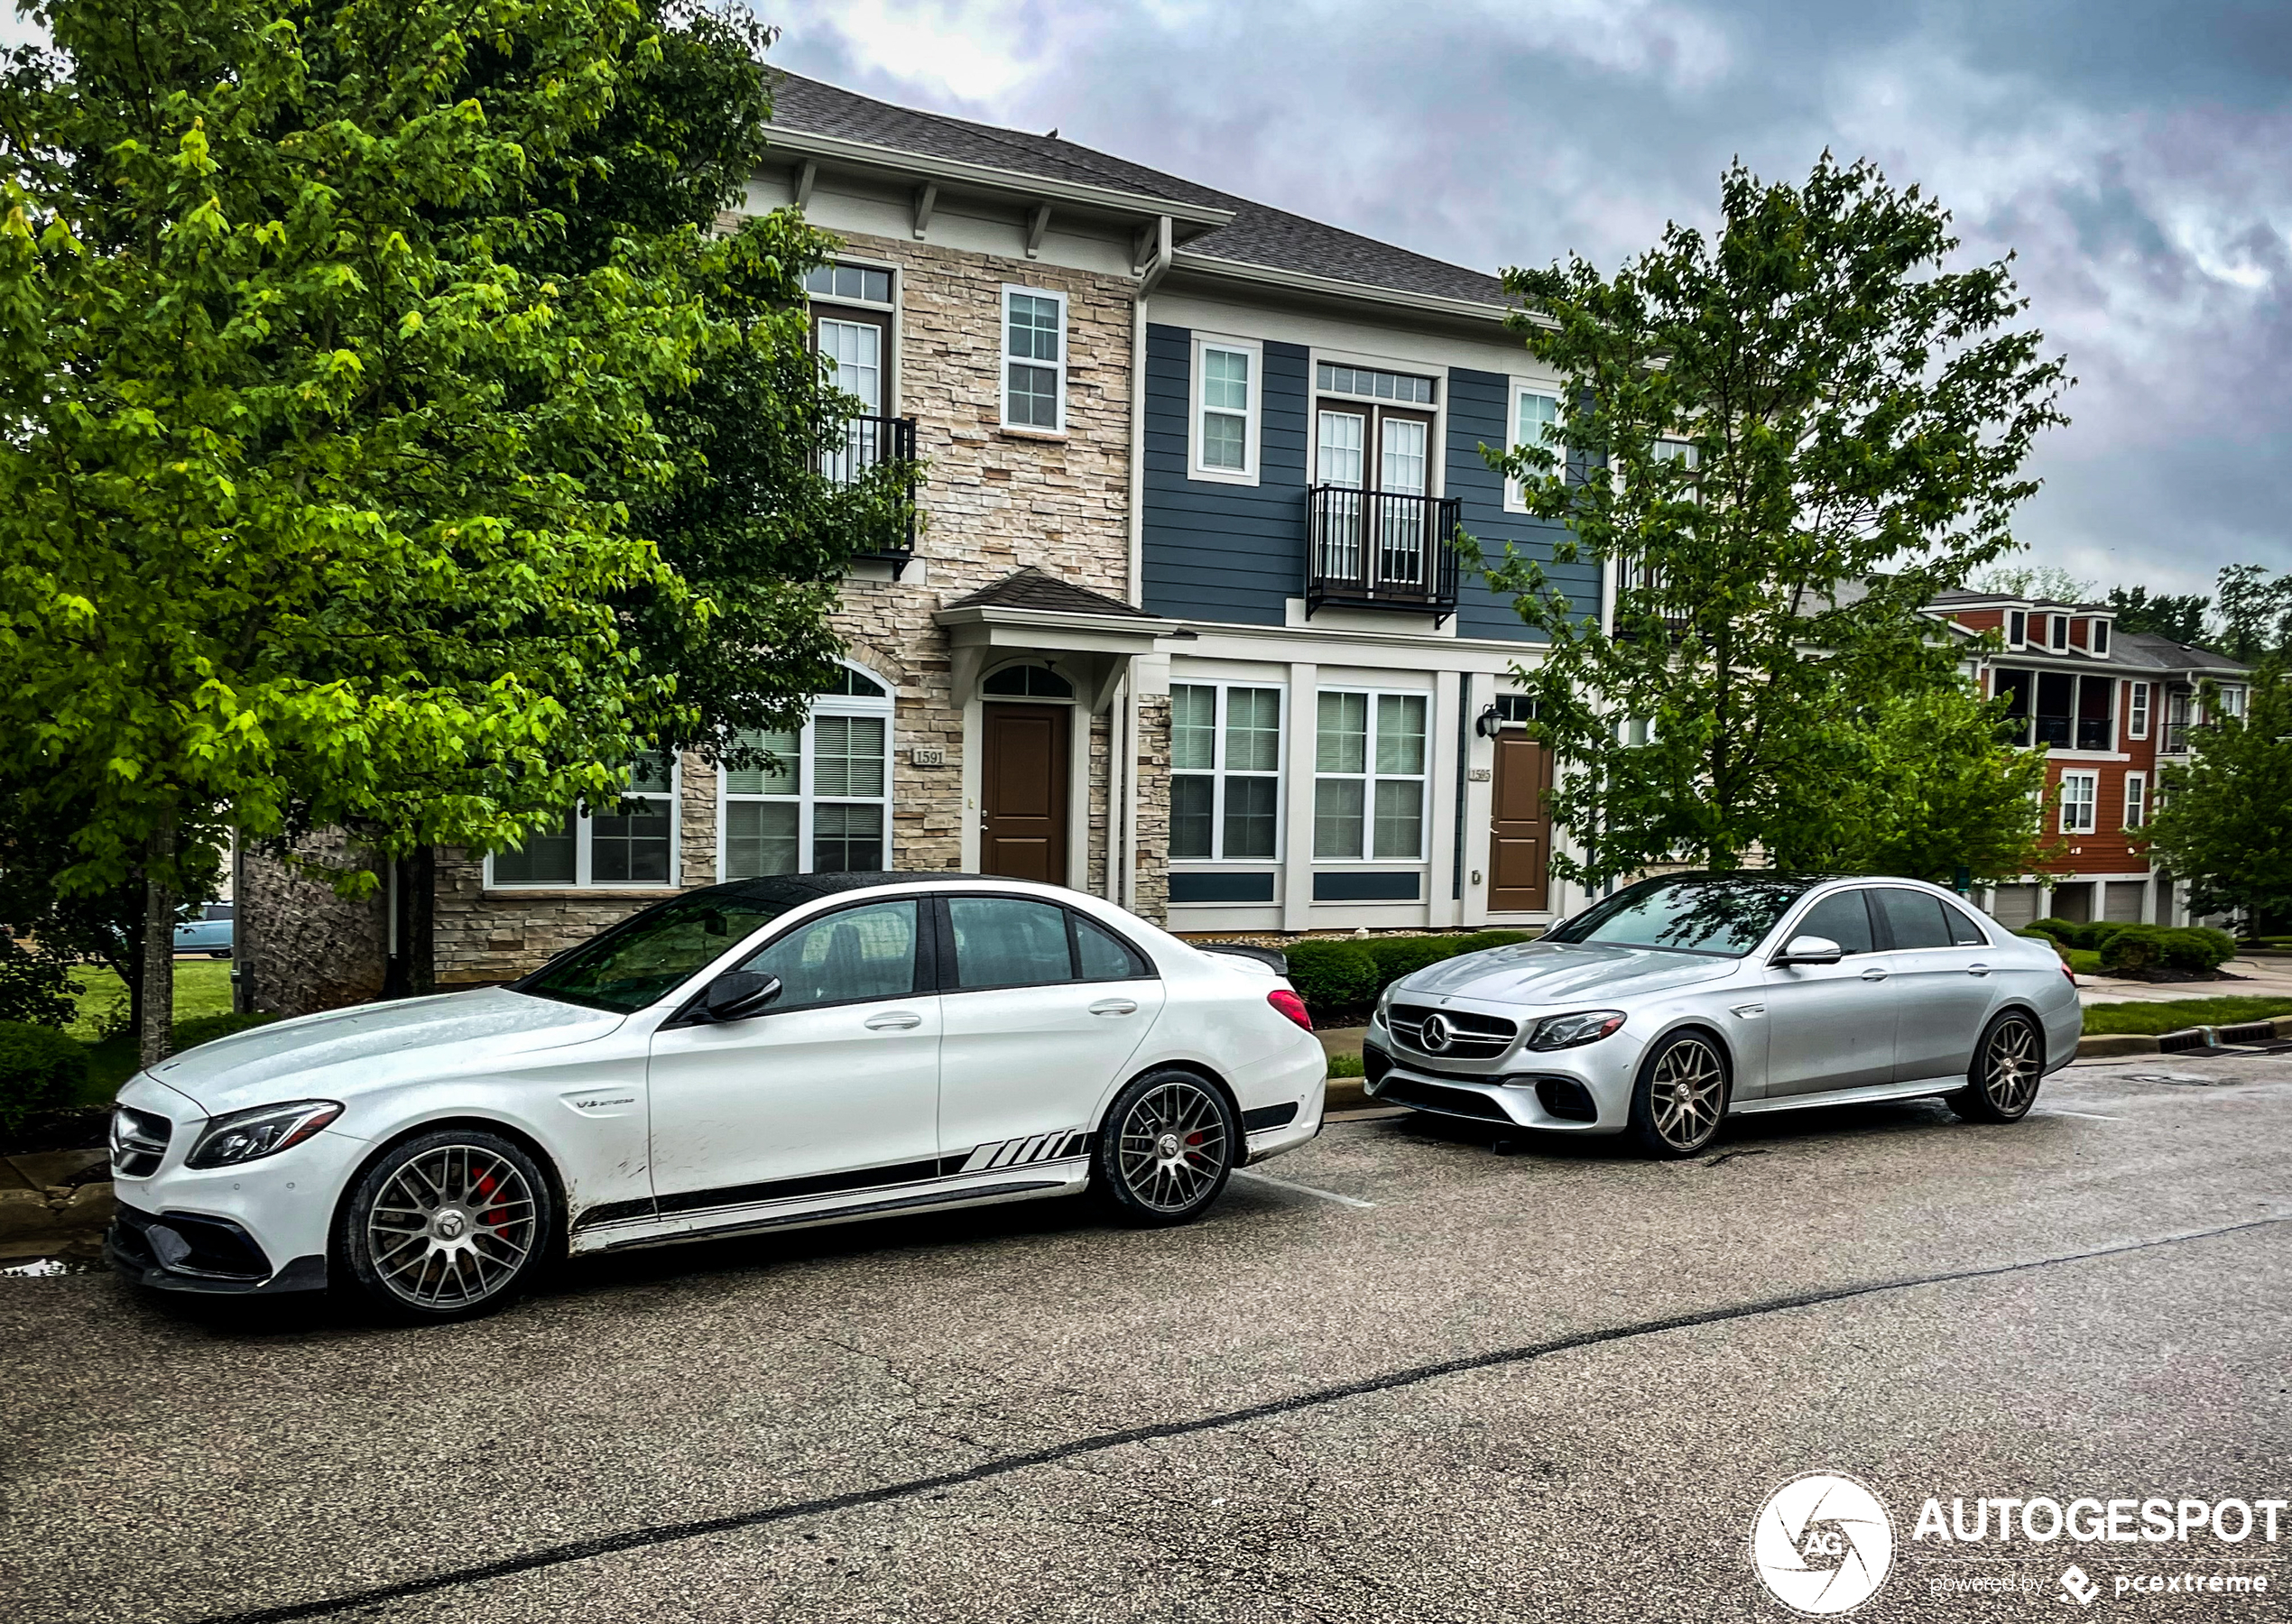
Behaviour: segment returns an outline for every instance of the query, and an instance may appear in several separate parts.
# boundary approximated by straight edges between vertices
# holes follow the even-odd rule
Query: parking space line
[[[1375,1204],[1366,1201],[1277,1178],[1255,1171],[1237,1169],[1232,1176],[1237,1178],[1247,1179],[1332,1202],[1349,1207],[1364,1210],[1372,1209]]]
[[[2056,1107],[2049,1107],[2034,1113],[2041,1115],[2075,1117],[2089,1120],[2113,1122],[2119,1122],[2126,1120],[2121,1117],[2104,1115]]]

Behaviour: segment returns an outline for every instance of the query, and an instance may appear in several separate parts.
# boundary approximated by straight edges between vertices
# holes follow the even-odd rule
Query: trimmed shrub
[[[1381,992],[1386,985],[1419,969],[1459,955],[1458,938],[1445,937],[1382,938],[1363,944],[1377,965],[1377,990]]]
[[[2195,972],[2210,972],[2234,955],[2234,943],[2220,932],[2199,927],[2169,928],[2160,932],[2162,960],[2168,968]]]
[[[2165,959],[2165,931],[2155,926],[2132,925],[2113,933],[2100,952],[2100,965],[2105,973],[2140,973],[2160,966]]]
[[[173,1050],[180,1051],[276,1020],[279,1017],[274,1014],[226,1012],[196,1017],[177,1022],[172,1029]]]
[[[1372,1001],[1380,984],[1378,963],[1363,944],[1350,941],[1317,939],[1297,942],[1286,947],[1290,983],[1316,1015],[1340,1010],[1358,1008]]]
[[[1456,954],[1472,953],[1537,939],[1531,933],[1514,930],[1485,930],[1457,938],[1451,938]]]
[[[0,1125],[14,1129],[37,1112],[70,1104],[87,1080],[88,1067],[85,1047],[53,1028],[18,1022],[0,1022]]]
[[[2043,934],[2066,946],[2081,946],[2075,938],[2083,927],[2077,922],[2051,917],[2036,920],[2020,933],[2025,935],[2034,933]]]

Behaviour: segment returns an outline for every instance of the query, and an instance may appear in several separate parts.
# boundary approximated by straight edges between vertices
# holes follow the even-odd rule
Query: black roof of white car
[[[684,894],[689,897],[714,893],[794,906],[832,895],[887,886],[955,881],[996,881],[1026,884],[1001,877],[949,871],[894,872],[890,870],[784,875],[736,881]]]

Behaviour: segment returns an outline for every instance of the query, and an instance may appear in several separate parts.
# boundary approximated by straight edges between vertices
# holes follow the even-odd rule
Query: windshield
[[[644,1008],[707,965],[755,930],[787,910],[789,903],[703,893],[667,900],[634,916],[513,985],[516,991],[624,1014]]]
[[[1596,942],[1739,957],[1753,950],[1806,888],[1803,883],[1774,879],[1696,876],[1649,880],[1627,887],[1550,931],[1545,939],[1562,942]]]

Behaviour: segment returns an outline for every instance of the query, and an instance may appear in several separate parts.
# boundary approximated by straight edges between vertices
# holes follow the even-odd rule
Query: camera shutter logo
[[[1798,1478],[1774,1491],[1755,1518],[1751,1543],[1752,1565],[1770,1592],[1788,1607],[1809,1616],[1842,1615],[1860,1606],[1881,1588],[1892,1564],[1893,1536],[1890,1518],[1874,1494],[1859,1481],[1833,1473],[1815,1473]]]
[[[1419,1033],[1419,1046],[1427,1052],[1437,1054],[1446,1051],[1453,1040],[1453,1035],[1448,1022],[1441,1014],[1435,1012],[1427,1015],[1421,1024]]]

